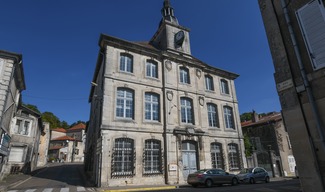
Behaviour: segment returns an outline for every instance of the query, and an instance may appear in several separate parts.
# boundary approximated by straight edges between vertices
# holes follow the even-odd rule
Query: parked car
[[[242,169],[238,175],[239,181],[245,183],[249,183],[253,184],[257,182],[258,181],[263,181],[267,183],[270,181],[270,178],[267,171],[263,168],[259,167],[254,167],[256,168],[248,168]]]
[[[199,185],[205,185],[206,187],[210,187],[217,184],[218,185],[226,184],[237,185],[239,181],[238,177],[236,175],[228,173],[221,169],[201,169],[203,170],[199,170],[194,173],[189,174],[187,179],[187,183],[193,186],[193,187],[197,187]]]

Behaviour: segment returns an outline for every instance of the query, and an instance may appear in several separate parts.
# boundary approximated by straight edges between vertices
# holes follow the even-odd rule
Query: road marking
[[[69,192],[69,188],[61,188],[60,192]]]
[[[79,192],[80,191],[85,191],[87,190],[83,187],[77,187],[77,191]]]
[[[37,190],[35,189],[29,189],[24,192],[33,192]]]
[[[42,191],[44,192],[52,192],[53,190],[53,188],[47,188]]]

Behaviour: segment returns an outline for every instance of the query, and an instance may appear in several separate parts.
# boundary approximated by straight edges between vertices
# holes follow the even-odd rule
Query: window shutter
[[[309,3],[301,8],[296,12],[300,27],[303,34],[304,39],[309,52],[309,55],[313,65],[313,69],[316,70],[320,68],[325,67],[325,16],[325,10],[322,2],[318,0],[314,0]]]

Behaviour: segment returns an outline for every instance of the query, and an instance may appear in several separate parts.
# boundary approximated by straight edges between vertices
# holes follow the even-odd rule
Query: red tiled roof
[[[57,129],[52,129],[52,131],[61,132],[66,133],[67,132],[66,129],[62,128],[55,128]]]
[[[86,125],[82,123],[80,123],[74,126],[67,130],[69,131],[83,129],[87,128],[86,127]]]
[[[58,137],[51,140],[52,141],[66,141],[64,140],[74,141],[75,139],[71,137],[67,136],[60,136],[62,137]]]
[[[281,113],[275,113],[268,115],[260,118],[257,122],[253,122],[252,120],[243,122],[241,122],[241,126],[243,127],[247,127],[250,126],[266,124],[272,121],[277,121],[282,120],[282,116]]]

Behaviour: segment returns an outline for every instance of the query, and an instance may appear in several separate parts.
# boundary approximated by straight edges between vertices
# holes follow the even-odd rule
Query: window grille
[[[219,168],[224,169],[224,163],[223,158],[222,145],[219,143],[211,143],[210,149],[211,151],[211,156],[212,168]]]
[[[135,158],[134,143],[133,139],[127,138],[119,138],[115,140],[115,142],[113,150],[113,154],[112,161],[113,159],[112,166],[112,176],[132,176],[134,173],[134,166]]]
[[[158,174],[162,173],[162,156],[161,143],[159,140],[149,139],[151,140],[146,140],[145,143],[143,160],[143,164],[144,174]]]
[[[236,144],[228,144],[228,154],[230,170],[239,169],[239,160],[238,149],[238,145]]]

